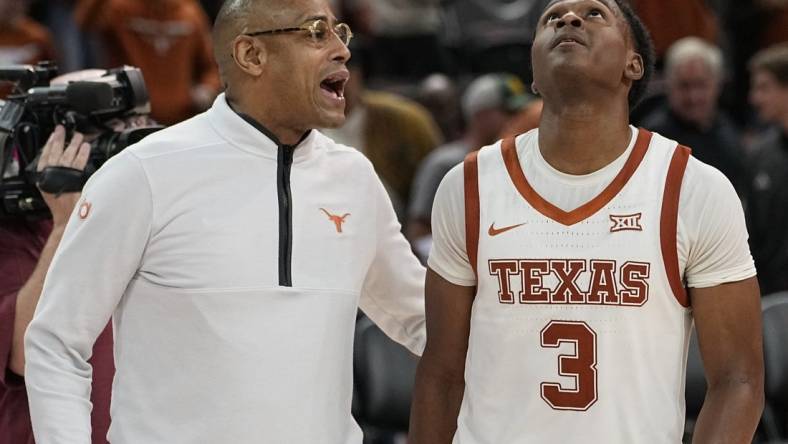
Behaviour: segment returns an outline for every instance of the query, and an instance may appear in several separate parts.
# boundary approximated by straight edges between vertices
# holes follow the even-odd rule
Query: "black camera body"
[[[50,82],[57,74],[57,67],[48,61],[37,64],[0,67],[0,81],[17,82],[16,91],[0,102],[0,217],[44,216],[49,213],[36,185],[48,192],[57,193],[79,191],[89,176],[107,160],[127,147],[163,127],[151,126],[115,131],[109,124],[117,119],[150,114],[149,98],[141,71],[137,68],[126,66],[109,70],[99,77],[50,86]],[[99,136],[93,140],[89,163],[84,172],[76,173],[66,168],[48,168],[37,174],[36,167],[40,152],[56,125],[63,125],[66,129],[67,141],[75,131]]]

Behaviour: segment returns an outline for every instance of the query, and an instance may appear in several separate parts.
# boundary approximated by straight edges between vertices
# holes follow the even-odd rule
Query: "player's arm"
[[[18,293],[15,308],[14,328],[10,356],[8,366],[11,371],[20,376],[24,374],[24,334],[32,318],[42,290],[46,274],[56,249],[59,244],[68,219],[80,197],[80,193],[65,193],[57,195],[42,192],[43,197],[52,214],[53,220],[53,228],[41,252],[33,272]],[[52,134],[43,149],[36,169],[40,171],[49,166],[63,166],[81,170],[85,168],[90,152],[90,145],[83,142],[83,136],[77,132],[65,148],[65,130],[59,125]]]
[[[376,221],[372,226],[376,227],[376,236],[375,255],[363,284],[359,304],[362,311],[392,339],[405,346],[413,353],[418,355],[422,353],[425,344],[424,309],[424,279],[425,269],[413,253],[403,234],[387,192],[373,171],[371,180],[377,208]]]
[[[89,443],[91,439],[91,390],[92,368],[88,361],[92,354],[94,342],[104,329],[141,263],[143,252],[151,235],[154,215],[150,185],[139,159],[127,151],[112,158],[91,177],[82,192],[83,204],[71,216],[46,277],[42,294],[25,337],[25,378],[32,424],[36,442],[55,444]]]
[[[425,290],[427,329],[427,344],[417,369],[410,420],[409,444],[450,444],[457,426],[457,418],[465,389],[464,374],[470,327],[471,309],[476,288],[456,285],[444,279],[429,268],[427,275]]]
[[[425,288],[427,332],[427,345],[417,370],[410,424],[410,442],[417,444],[447,444],[451,442],[457,426],[457,419],[465,387],[464,375],[470,328],[471,314],[477,280],[468,258],[465,239],[464,165],[458,165],[447,173],[437,190],[432,211],[433,245],[428,262],[429,266]]]
[[[763,409],[764,399],[764,378],[760,298],[757,280],[753,277],[740,282],[728,283],[713,287],[691,289],[690,293],[697,332],[708,385],[704,403],[695,427],[693,442],[698,444],[709,443],[751,443]]]
[[[694,443],[750,443],[764,406],[761,314],[759,290],[747,240],[747,232],[742,206],[731,184],[721,173],[691,158],[682,187],[679,211],[679,224],[687,259],[685,274],[708,385],[706,397],[695,428]]]

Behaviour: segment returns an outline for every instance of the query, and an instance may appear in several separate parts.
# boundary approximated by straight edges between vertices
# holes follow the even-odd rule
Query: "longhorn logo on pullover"
[[[324,208],[320,208],[321,211],[327,215],[330,221],[334,223],[337,233],[342,233],[342,226],[348,216],[350,216],[350,213],[345,213],[344,215],[340,216],[332,214]]]

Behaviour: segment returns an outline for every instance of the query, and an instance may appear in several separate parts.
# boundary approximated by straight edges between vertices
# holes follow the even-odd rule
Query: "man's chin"
[[[336,113],[331,113],[323,116],[323,121],[321,127],[326,128],[337,128],[343,125],[346,119],[344,113],[334,114]]]

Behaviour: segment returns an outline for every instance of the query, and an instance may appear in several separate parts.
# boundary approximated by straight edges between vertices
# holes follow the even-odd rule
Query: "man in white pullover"
[[[390,336],[418,354],[424,346],[422,286],[424,273],[399,230],[393,209],[371,164],[357,151],[337,144],[311,128],[337,126],[345,120],[343,91],[347,76],[349,29],[338,23],[324,0],[228,0],[218,16],[214,36],[215,50],[226,88],[209,111],[149,137],[113,158],[91,178],[69,223],[46,279],[44,292],[26,336],[27,363],[25,373],[37,444],[90,443],[90,356],[92,344],[111,316],[114,321],[116,374],[113,388],[109,439],[113,444],[202,443],[362,443],[361,431],[350,415],[352,387],[351,356],[355,314],[358,306]]]

